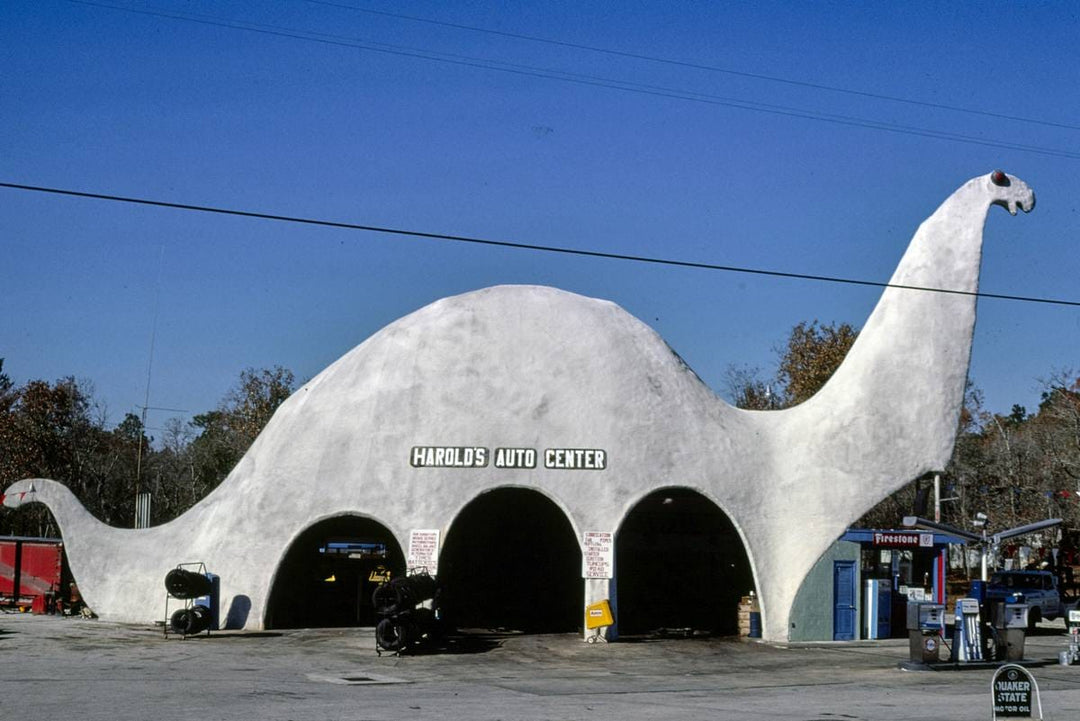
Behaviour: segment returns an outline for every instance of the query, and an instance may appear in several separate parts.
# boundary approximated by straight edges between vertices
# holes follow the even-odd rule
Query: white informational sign
[[[436,576],[438,571],[438,559],[440,530],[412,530],[410,533],[408,555],[406,564],[408,571],[419,570],[426,570],[430,576]]]
[[[906,595],[909,601],[921,602],[931,600],[928,593],[922,587],[907,587]]]
[[[592,532],[586,531],[583,535],[583,563],[582,576],[587,579],[612,579],[614,570],[614,534],[610,532]]]

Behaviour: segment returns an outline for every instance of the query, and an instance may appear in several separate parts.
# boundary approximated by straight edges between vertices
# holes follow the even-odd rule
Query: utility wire
[[[643,84],[609,78],[572,73],[536,67],[359,40],[343,36],[284,28],[279,26],[225,20],[190,14],[131,8],[87,0],[67,0],[72,3],[268,35],[329,45],[354,48],[367,51],[572,83],[687,101],[890,132],[1076,160],[1080,158],[1080,152],[1048,147],[1027,145],[849,116],[832,114],[782,105],[776,105]]]
[[[1080,126],[945,104],[900,97],[744,71],[704,64],[605,48],[535,36],[442,21],[421,17],[371,9],[327,0],[304,0],[311,4],[333,7],[363,13],[514,39],[644,61],[753,79],[898,103],[1064,129],[1080,130]]]
[[[892,288],[1072,307],[1080,307],[1080,301],[968,291],[908,285],[839,277],[798,273],[635,255],[481,238],[370,225],[181,203],[22,184],[0,181],[0,187],[42,193],[223,215],[300,224],[313,226],[381,233],[406,237],[474,244],[485,246],[525,250],[698,269],[882,288]]]

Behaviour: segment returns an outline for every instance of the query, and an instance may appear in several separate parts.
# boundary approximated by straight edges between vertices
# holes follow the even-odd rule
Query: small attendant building
[[[789,639],[793,641],[808,641],[876,639],[906,636],[906,606],[909,600],[945,604],[947,600],[946,577],[949,545],[966,543],[963,539],[944,533],[904,530],[849,529],[819,560],[804,581],[792,611]]]

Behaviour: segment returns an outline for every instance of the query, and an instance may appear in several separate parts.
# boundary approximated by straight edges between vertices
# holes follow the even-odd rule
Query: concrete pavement
[[[376,655],[372,629],[326,629],[257,633],[225,632],[185,639],[164,638],[160,629],[113,624],[95,620],[4,614],[0,616],[0,719],[171,720],[365,721],[400,719],[535,721],[575,719],[633,721],[661,719],[779,719],[796,721],[990,719],[990,669],[912,672],[898,669],[908,654],[906,640],[782,646],[717,639],[648,639],[591,645],[572,635],[471,634],[440,652],[397,657]],[[1027,642],[1027,659],[1041,690],[1046,719],[1080,719],[1080,666],[1059,666],[1056,659],[1067,643],[1061,624],[1047,624]]]

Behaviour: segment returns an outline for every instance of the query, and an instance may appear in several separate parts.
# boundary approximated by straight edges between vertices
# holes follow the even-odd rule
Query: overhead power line
[[[1080,152],[1058,148],[1028,145],[851,116],[827,113],[803,108],[765,103],[645,84],[617,79],[582,74],[394,45],[359,40],[343,36],[242,21],[236,21],[191,14],[132,8],[87,0],[67,0],[72,3],[194,23],[334,46],[355,48],[365,51],[571,83],[685,101],[888,132],[1076,160],[1080,159]]]
[[[1071,130],[1080,130],[1080,126],[1066,123],[1050,121],[983,110],[895,96],[739,70],[712,65],[588,45],[553,39],[431,19],[422,17],[372,9],[328,0],[304,0],[311,4],[333,7],[363,13],[514,39],[638,60],[759,80],[904,104]]]
[[[283,222],[331,228],[380,233],[406,237],[473,244],[487,246],[661,265],[792,279],[883,288],[892,288],[1073,307],[1080,307],[1080,301],[959,290],[908,285],[822,275],[799,273],[635,255],[473,237],[285,215],[122,196],[0,181],[0,187],[41,193],[222,215]]]

